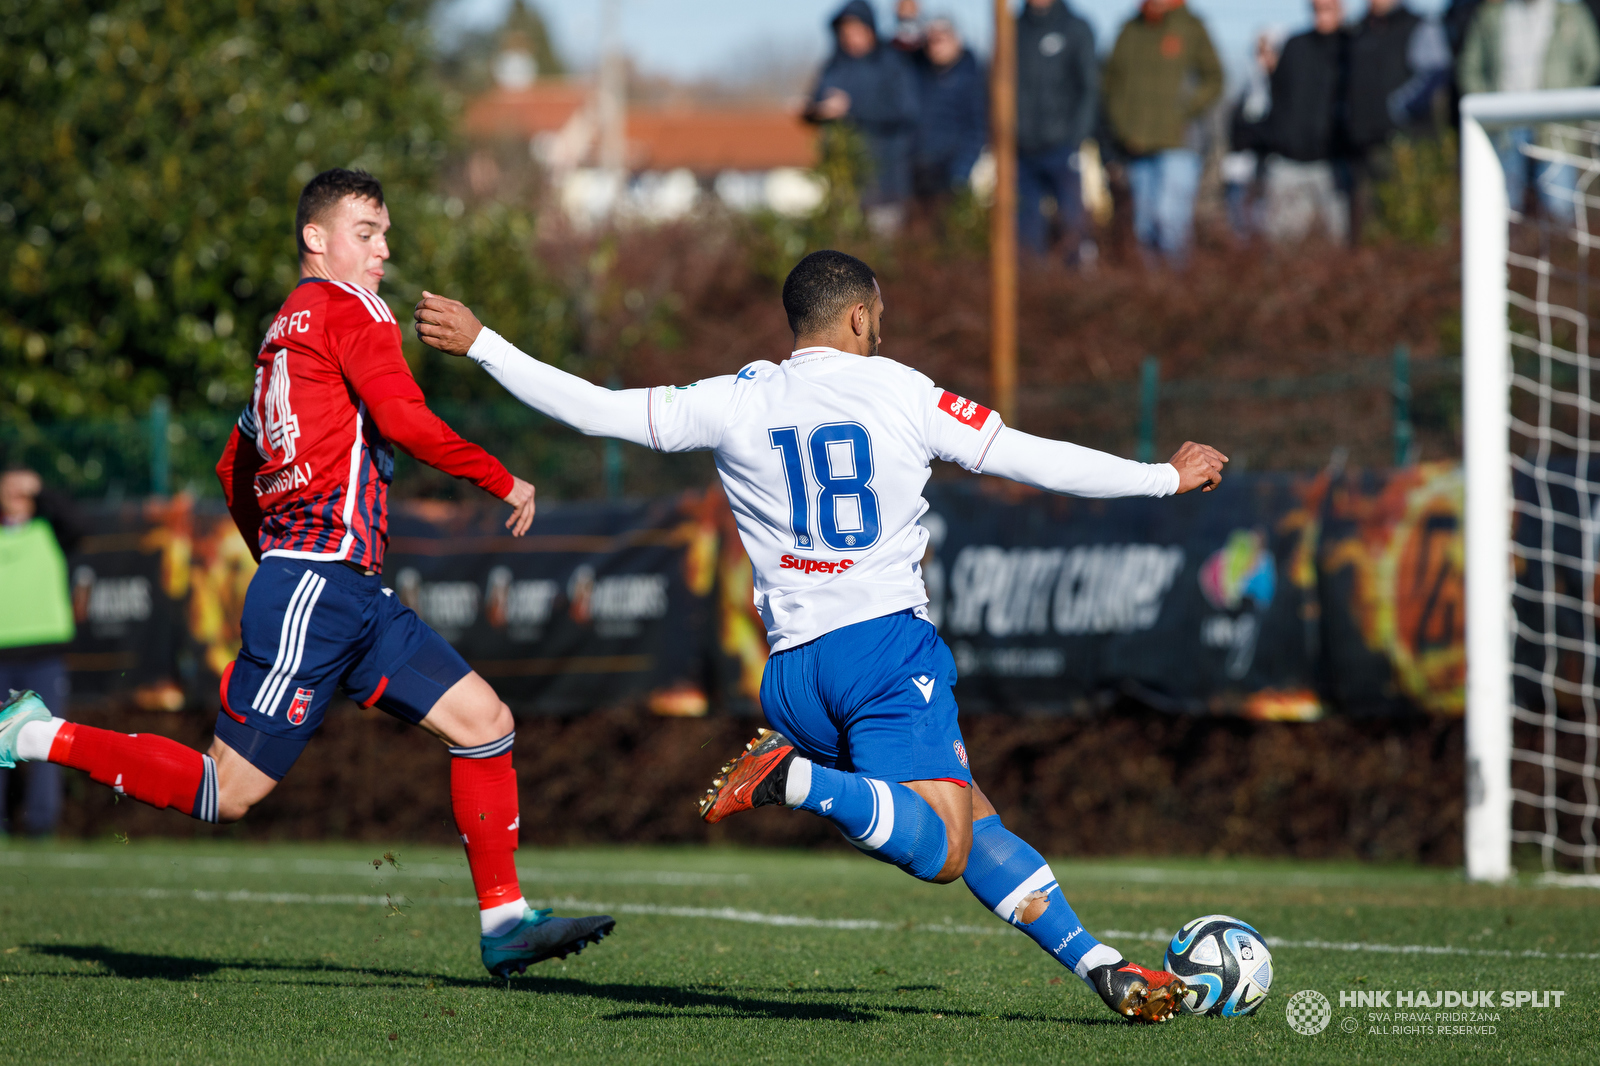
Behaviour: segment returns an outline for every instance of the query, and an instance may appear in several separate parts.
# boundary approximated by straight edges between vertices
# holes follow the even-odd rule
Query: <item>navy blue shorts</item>
[[[463,658],[374,576],[366,576],[343,564],[270,557],[262,561],[247,590],[242,619],[242,648],[221,679],[222,707],[217,720],[216,737],[275,780],[282,780],[320,724],[336,692],[414,724],[420,722],[444,693],[471,670]]]
[[[952,656],[933,625],[908,610],[838,629],[803,645],[770,656],[761,685],[762,708],[770,725],[796,743],[799,753],[820,764],[893,782],[944,779],[970,783],[971,777],[951,689],[958,676]]]

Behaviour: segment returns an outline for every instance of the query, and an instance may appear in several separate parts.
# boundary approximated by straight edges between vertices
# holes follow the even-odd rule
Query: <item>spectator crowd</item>
[[[1226,101],[1224,69],[1204,22],[1180,0],[1143,0],[1103,54],[1087,21],[1065,0],[1022,0],[1016,15],[1016,122],[1018,233],[1021,246],[1040,256],[1056,251],[1072,264],[1092,260],[1095,250],[1084,207],[1085,168],[1103,160],[1129,205],[1134,237],[1151,258],[1181,262],[1193,238],[1195,202],[1207,160],[1217,156],[1230,228],[1242,239],[1300,240],[1317,233],[1335,241],[1354,240],[1375,207],[1375,189],[1393,173],[1395,139],[1430,137],[1449,124],[1460,93],[1571,88],[1600,81],[1600,0],[1453,0],[1440,18],[1424,17],[1399,0],[1368,0],[1357,18],[1338,0],[1309,0],[1307,29],[1295,34],[1272,28],[1259,34],[1243,89]],[[988,140],[988,75],[949,17],[925,17],[917,0],[898,0],[893,25],[881,30],[869,0],[848,0],[831,21],[836,48],[821,71],[805,113],[812,122],[849,124],[861,135],[869,165],[861,193],[866,219],[876,233],[894,233],[916,207],[930,207],[971,182]],[[1578,177],[1571,165],[1532,161],[1525,149],[1542,135],[1530,127],[1497,134],[1512,204],[1570,216]]]

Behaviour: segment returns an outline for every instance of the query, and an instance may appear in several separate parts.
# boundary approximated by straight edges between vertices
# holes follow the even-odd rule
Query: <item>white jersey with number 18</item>
[[[929,534],[918,522],[928,506],[922,495],[933,457],[954,462],[971,471],[1003,474],[1043,488],[1095,496],[1166,495],[1177,489],[1177,472],[1168,464],[1147,465],[1006,429],[997,413],[938,387],[927,376],[885,357],[864,357],[828,348],[802,348],[782,363],[754,362],[733,375],[705,379],[695,384],[610,392],[533,360],[486,328],[468,353],[524,402],[587,433],[620,437],[666,452],[711,450],[754,570],[754,598],[775,652],[798,646],[835,629],[928,603],[920,567]]]
[[[755,599],[775,651],[804,643],[837,628],[928,603],[920,568],[928,536],[918,520],[928,507],[922,496],[934,456],[976,471],[1002,425],[999,417],[976,403],[938,389],[929,378],[894,361],[821,348],[800,350],[782,363],[756,362],[732,376],[709,379],[690,387],[650,389],[649,415],[653,446],[664,451],[711,448],[754,570]]]

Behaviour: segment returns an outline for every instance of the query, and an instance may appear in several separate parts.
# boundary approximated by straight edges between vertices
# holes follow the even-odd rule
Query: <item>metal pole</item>
[[[1412,392],[1409,369],[1409,347],[1400,343],[1394,349],[1392,357],[1392,380],[1393,426],[1395,453],[1394,465],[1398,468],[1411,465],[1413,461],[1414,433],[1411,409]]]
[[[1140,462],[1154,462],[1156,423],[1160,384],[1160,360],[1154,356],[1146,356],[1142,363],[1137,457]]]
[[[1466,687],[1466,769],[1465,854],[1468,879],[1497,882],[1511,877],[1511,605],[1512,585],[1510,543],[1511,495],[1509,449],[1510,338],[1507,310],[1509,206],[1503,170],[1487,131],[1470,112],[1471,96],[1462,107],[1463,359],[1464,532]]]
[[[626,75],[625,59],[620,49],[620,0],[605,0],[602,17],[602,51],[598,83],[598,111],[600,166],[619,179],[626,166]]]
[[[994,50],[990,74],[991,146],[995,162],[996,185],[990,220],[992,307],[991,348],[991,389],[994,405],[1008,425],[1017,425],[1016,394],[1017,312],[1016,173],[1016,48],[1015,23],[1008,0],[995,0]]]
[[[170,399],[165,396],[157,396],[152,400],[149,411],[148,424],[150,451],[150,490],[153,495],[164,496],[168,494],[170,483]]]

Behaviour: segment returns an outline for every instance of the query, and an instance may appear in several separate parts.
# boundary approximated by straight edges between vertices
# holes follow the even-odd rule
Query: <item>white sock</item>
[[[503,936],[516,926],[530,909],[524,898],[519,898],[514,901],[480,910],[481,934],[486,937],[494,937]]]
[[[1075,970],[1078,976],[1093,986],[1088,975],[1090,971],[1103,965],[1114,964],[1123,961],[1123,956],[1113,948],[1103,944],[1098,944],[1087,952],[1079,962]]]
[[[812,762],[798,756],[791,761],[786,782],[785,807],[797,807],[807,799],[811,788],[812,778]]]
[[[22,761],[47,761],[52,744],[61,727],[66,724],[64,719],[52,717],[48,722],[30,722],[23,725],[18,733],[16,748],[16,757]]]

